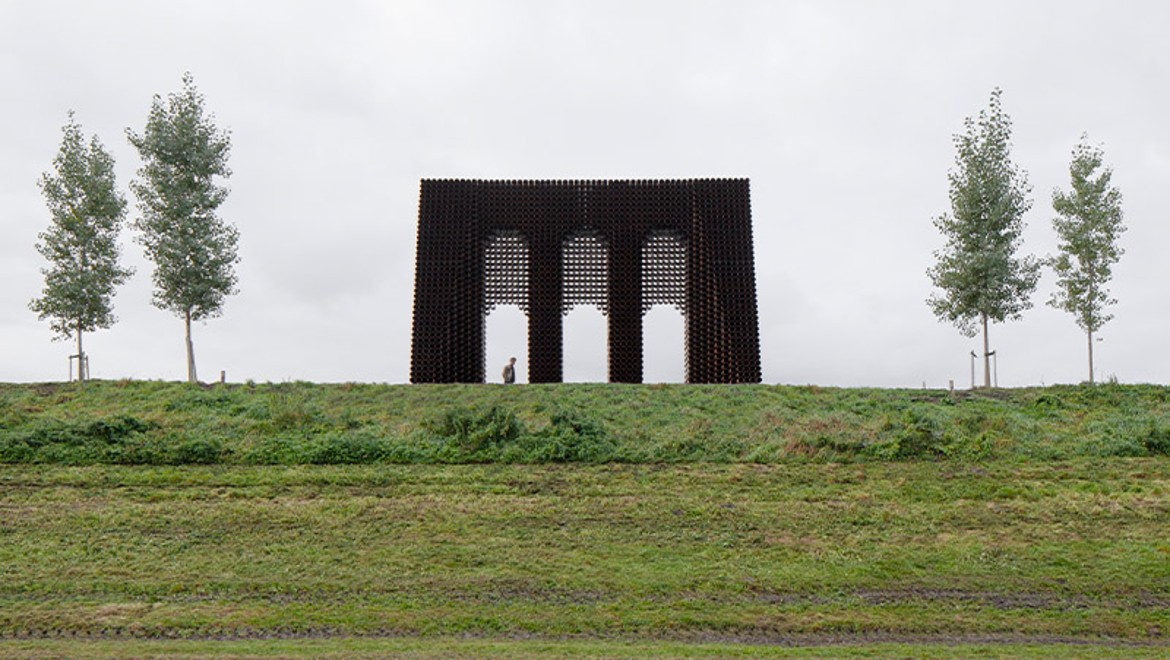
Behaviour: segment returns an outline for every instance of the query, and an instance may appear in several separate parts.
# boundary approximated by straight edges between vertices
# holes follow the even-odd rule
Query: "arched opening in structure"
[[[522,235],[514,231],[500,231],[491,235],[484,243],[484,326],[485,380],[489,383],[502,383],[502,369],[512,356],[517,358],[515,374],[517,384],[529,382],[527,374],[529,288],[529,244]]]
[[[609,265],[608,247],[604,239],[594,230],[586,228],[575,233],[564,241],[562,248],[562,312],[565,316],[563,323],[563,381],[568,382],[608,382],[608,344],[607,293]]]
[[[485,318],[485,355],[486,383],[501,383],[503,367],[508,364],[510,357],[516,357],[515,383],[528,383],[527,370],[528,365],[527,352],[528,317],[517,305],[504,305],[495,307]]]
[[[686,317],[686,243],[681,233],[671,230],[649,232],[642,246],[643,364],[643,383],[681,383],[687,381]]]
[[[686,360],[685,317],[681,310],[669,305],[655,305],[643,315],[644,348],[643,353],[643,383],[686,383]]]

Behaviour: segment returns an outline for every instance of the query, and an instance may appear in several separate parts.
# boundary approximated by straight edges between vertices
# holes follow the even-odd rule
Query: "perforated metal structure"
[[[697,383],[757,383],[761,377],[752,238],[749,182],[745,179],[696,179],[692,180],[569,181],[422,180],[420,194],[411,368],[412,383],[484,382],[485,370],[485,318],[491,308],[514,303],[528,316],[528,371],[530,383],[562,381],[562,318],[575,304],[597,305],[608,318],[608,370],[610,382],[641,383],[643,349],[642,316],[654,304],[678,306],[685,318],[687,382]]]

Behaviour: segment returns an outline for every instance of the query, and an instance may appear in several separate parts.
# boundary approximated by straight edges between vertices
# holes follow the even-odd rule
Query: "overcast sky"
[[[232,132],[230,195],[220,214],[240,230],[239,294],[229,299],[222,317],[194,327],[201,379],[335,381],[404,382],[408,379],[418,187],[421,178],[751,178],[763,377],[769,383],[921,387],[969,386],[969,352],[980,344],[935,319],[924,302],[932,290],[925,272],[943,242],[931,220],[948,209],[946,174],[955,161],[952,138],[1001,86],[1004,108],[1014,121],[1014,158],[1035,187],[1023,251],[1043,256],[1055,250],[1050,198],[1054,187],[1067,188],[1070,152],[1083,132],[1102,147],[1124,196],[1126,253],[1116,268],[1111,290],[1119,301],[1097,347],[1098,376],[1129,382],[1170,382],[1167,191],[1170,180],[1170,4],[1158,1],[914,2],[471,1],[355,2],[0,0],[0,381],[63,381],[72,345],[56,341],[27,305],[43,287],[43,260],[33,247],[50,220],[36,180],[51,167],[70,108],[88,136],[96,133],[117,161],[118,183],[138,216],[128,185],[140,164],[124,129],[143,130],[152,97],[177,91],[189,70],[219,126]],[[118,324],[86,337],[96,378],[185,379],[182,320],[150,305],[150,266],[128,230],[123,237],[123,260],[138,271],[114,298]],[[991,327],[1001,386],[1078,382],[1086,378],[1085,337],[1070,315],[1046,306],[1055,278],[1047,272],[1022,320]],[[596,311],[577,309],[566,322],[566,379],[605,379],[604,321]],[[681,315],[656,309],[647,322],[647,381],[681,379]],[[488,318],[488,372],[493,380],[508,353],[519,355],[521,381],[527,368],[520,312],[506,309]]]

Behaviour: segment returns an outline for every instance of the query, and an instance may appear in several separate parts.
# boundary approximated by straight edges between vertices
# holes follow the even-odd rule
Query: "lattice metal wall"
[[[595,304],[608,316],[609,378],[611,382],[642,382],[642,315],[655,303],[680,307],[686,319],[687,382],[724,383],[760,382],[760,363],[751,224],[749,182],[741,178],[658,181],[507,181],[423,180],[420,191],[411,382],[484,382],[484,324],[486,313],[499,304],[517,304],[529,318],[529,382],[561,382],[563,314],[576,304]]]
[[[514,304],[527,314],[528,308],[528,285],[529,251],[527,241],[517,231],[501,231],[493,233],[483,244],[484,258],[484,274],[485,314],[500,305]]]
[[[609,264],[608,259],[608,248],[603,237],[595,229],[587,228],[574,233],[563,242],[562,311],[567,314],[574,305],[596,305],[603,314],[608,313],[607,298]]]
[[[653,305],[672,305],[685,314],[686,310],[686,243],[680,233],[675,231],[655,231],[646,236],[642,252],[642,292],[643,313],[649,311]]]

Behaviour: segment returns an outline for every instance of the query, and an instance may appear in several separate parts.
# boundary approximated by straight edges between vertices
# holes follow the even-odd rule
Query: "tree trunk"
[[[983,353],[984,369],[984,389],[991,389],[990,355],[988,329],[988,317],[986,313],[982,313],[981,318],[982,324],[984,349]]]
[[[1094,372],[1093,349],[1093,334],[1091,330],[1087,332],[1088,342],[1088,355],[1089,377],[1089,384],[1094,385]]]
[[[188,368],[188,382],[193,383],[197,382],[197,377],[192,338],[191,335],[191,311],[187,310],[185,315],[186,337],[187,366]]]
[[[77,345],[78,367],[78,380],[80,383],[84,383],[86,377],[85,364],[85,360],[83,348],[82,327],[80,322],[78,322],[77,329]]]
[[[1088,348],[1089,374],[1089,384],[1094,385],[1093,346],[1093,329],[1095,328],[1094,309],[1094,305],[1096,301],[1095,283],[1093,265],[1093,260],[1089,258],[1086,270],[1091,274],[1089,278],[1089,292],[1087,306],[1086,322],[1085,325],[1087,334]]]

